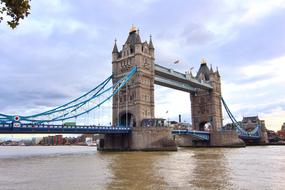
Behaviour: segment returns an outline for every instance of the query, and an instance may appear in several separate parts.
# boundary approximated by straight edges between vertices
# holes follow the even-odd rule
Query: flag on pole
[[[173,63],[176,64],[180,63],[179,62],[179,60],[177,60]]]

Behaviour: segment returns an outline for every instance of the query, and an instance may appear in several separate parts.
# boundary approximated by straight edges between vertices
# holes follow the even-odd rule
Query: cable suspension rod
[[[112,76],[112,75],[109,77],[97,86],[91,90],[79,97],[65,104],[50,110],[40,113],[33,115],[25,116],[25,118],[35,117],[43,115],[46,115],[52,112],[54,112],[59,109],[67,106],[70,104],[71,104],[83,98],[84,97],[85,97],[91,93],[96,90],[101,86],[103,85],[104,86],[111,80]]]
[[[95,96],[98,97],[106,92],[110,90],[112,90],[112,92],[114,92],[101,102],[99,103],[95,106],[83,112],[73,115],[74,116],[64,117],[67,114],[64,114],[55,118],[48,120],[43,120],[31,119],[23,117],[22,121],[23,119],[24,121],[37,122],[46,122],[61,121],[76,117],[80,116],[89,112],[97,108],[112,97],[128,82],[135,73],[137,71],[137,67],[133,67],[130,72],[121,79],[114,85],[106,90]],[[92,99],[91,97],[88,101],[83,101],[86,102],[87,102]],[[69,106],[72,107],[74,106]]]

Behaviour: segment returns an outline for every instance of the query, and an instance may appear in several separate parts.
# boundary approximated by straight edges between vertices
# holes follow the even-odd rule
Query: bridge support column
[[[99,139],[99,143],[97,146],[97,150],[102,151],[122,151],[129,150],[129,138],[130,134],[107,134],[103,135],[103,138]]]
[[[98,150],[103,151],[176,151],[177,149],[176,143],[172,140],[171,129],[163,127],[137,127],[132,129],[132,133],[123,135],[121,134],[105,134],[104,138],[100,139],[100,142],[98,146]]]
[[[221,94],[221,84],[220,75],[218,70],[214,72],[212,68],[209,69],[205,61],[203,61],[196,76],[196,79],[202,82],[212,84],[210,85],[214,88],[211,90],[197,89],[196,93],[191,93],[190,97],[191,99],[192,121],[192,126],[194,130],[198,130],[202,131],[208,128],[212,130],[219,130],[222,126],[222,117]]]
[[[188,135],[175,135],[175,140],[178,146],[183,147],[192,147],[194,143],[193,144],[193,140],[192,136]]]
[[[245,143],[239,138],[237,133],[234,131],[212,131],[210,134],[210,139],[209,141],[201,140],[195,138],[190,135],[175,135],[175,140],[178,145],[178,146],[183,147],[244,147],[245,145]]]
[[[245,144],[238,136],[237,132],[235,131],[212,131],[210,134],[210,146],[213,147],[244,147],[245,145]]]
[[[171,129],[159,127],[141,127],[143,119],[153,119],[155,111],[154,110],[154,69],[155,51],[151,37],[150,38],[149,42],[142,42],[138,30],[134,27],[132,27],[129,33],[129,35],[121,51],[119,51],[115,41],[115,43],[112,53],[112,65],[113,77],[112,79],[114,84],[124,76],[124,74],[128,73],[131,68],[135,66],[137,67],[137,72],[131,79],[113,98],[113,125],[119,127],[123,126],[126,127],[132,127],[132,132],[127,135],[116,135],[106,134],[101,140],[98,149],[101,150],[177,150],[176,143],[172,140]]]

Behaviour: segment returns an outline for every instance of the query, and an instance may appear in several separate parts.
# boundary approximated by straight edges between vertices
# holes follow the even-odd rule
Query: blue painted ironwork
[[[246,140],[252,139],[256,139],[256,140],[261,138],[261,127],[260,125],[256,125],[256,127],[251,131],[247,131],[242,127],[242,123],[237,122],[237,121],[231,112],[223,98],[221,96],[221,100],[224,107],[233,124],[236,129],[237,133],[238,133],[240,138]]]
[[[206,131],[201,131],[191,130],[185,129],[182,129],[178,130],[172,130],[172,134],[177,135],[190,135],[201,140],[205,141],[209,141],[210,137],[210,133]]]
[[[32,115],[27,116],[23,116],[19,115],[20,116],[1,114],[0,112],[0,123],[11,123],[17,121],[29,123],[30,122],[43,123],[63,121],[81,116],[89,113],[89,112],[98,108],[104,103],[110,99],[116,94],[117,94],[120,89],[124,87],[126,83],[130,80],[137,71],[137,67],[135,66],[124,76],[113,85],[105,90],[106,85],[112,80],[112,75],[105,80],[96,87],[78,98],[65,104],[53,109],[40,113]],[[97,103],[86,110],[80,110],[83,106],[90,103],[95,101]]]
[[[21,134],[36,133],[43,134],[47,133],[56,134],[127,134],[131,132],[131,128],[123,127],[118,128],[118,127],[105,126],[101,126],[89,125],[91,126],[83,125],[79,125],[67,126],[63,125],[45,124],[38,124],[28,123],[24,124],[18,123],[0,123],[0,134]]]

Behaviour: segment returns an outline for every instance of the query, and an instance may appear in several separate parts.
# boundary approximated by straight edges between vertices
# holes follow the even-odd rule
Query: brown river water
[[[95,147],[65,146],[35,146],[33,147],[0,147],[0,190],[12,190],[16,189],[33,190],[44,190],[55,189],[64,190],[79,189],[81,190],[98,189],[202,189],[273,189],[285,189],[285,146],[261,146],[241,148],[181,148],[176,152],[97,152]]]

